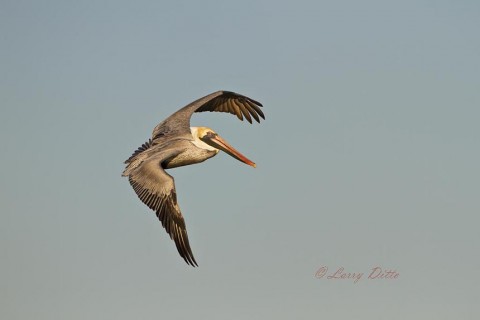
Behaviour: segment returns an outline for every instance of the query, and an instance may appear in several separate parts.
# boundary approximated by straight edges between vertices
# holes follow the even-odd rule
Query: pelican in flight
[[[255,163],[247,158],[231,146],[215,132],[211,129],[206,127],[190,127],[190,119],[193,113],[206,111],[231,113],[243,121],[243,117],[252,124],[252,118],[258,122],[265,117],[261,109],[262,104],[245,96],[230,91],[217,91],[191,103],[174,113],[154,128],[151,138],[137,149],[125,162],[126,167],[122,175],[128,177],[130,183],[140,200],[156,213],[164,228],[174,242],[180,255],[189,265],[198,266],[193,255],[189,242],[185,222],[177,202],[174,180],[165,170],[177,167],[200,163],[214,156],[221,150],[238,160],[255,167]]]

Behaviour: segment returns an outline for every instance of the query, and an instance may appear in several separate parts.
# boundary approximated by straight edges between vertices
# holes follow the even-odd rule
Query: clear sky
[[[53,1],[0,1],[0,192],[0,319],[421,319],[479,319],[480,255],[479,211],[480,115],[480,4],[476,1]],[[198,268],[186,266],[152,211],[138,200],[127,180],[121,177],[124,160],[149,137],[156,124],[187,103],[219,89],[237,91],[263,103],[267,121],[252,125],[225,114],[195,114],[191,124],[211,127],[258,165],[256,170],[222,154],[202,164],[170,170],[176,181],[177,191]],[[373,267],[397,271],[397,279],[367,279]],[[365,273],[360,280],[336,279],[341,266],[346,273]],[[317,270],[329,268],[323,278]]]

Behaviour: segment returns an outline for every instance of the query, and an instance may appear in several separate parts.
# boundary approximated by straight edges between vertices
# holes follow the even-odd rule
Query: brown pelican
[[[254,100],[236,93],[227,91],[217,91],[191,103],[174,113],[154,128],[151,139],[139,147],[125,163],[126,167],[122,176],[128,176],[131,185],[141,201],[154,211],[175,244],[180,255],[187,263],[193,266],[198,266],[193,255],[189,242],[185,222],[178,205],[173,177],[164,170],[202,162],[214,156],[221,150],[235,158],[255,168],[256,164],[236,150],[211,129],[206,127],[190,127],[190,119],[193,113],[208,111],[234,113],[241,121],[244,117],[252,124],[252,117],[258,122],[265,117],[260,108],[262,104]]]

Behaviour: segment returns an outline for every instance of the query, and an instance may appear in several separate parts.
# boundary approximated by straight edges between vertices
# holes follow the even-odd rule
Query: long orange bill
[[[212,146],[225,152],[236,159],[245,163],[253,167],[256,167],[256,164],[247,158],[245,156],[235,149],[230,145],[222,138],[217,134],[213,135],[215,136],[208,136],[204,137],[203,141]]]

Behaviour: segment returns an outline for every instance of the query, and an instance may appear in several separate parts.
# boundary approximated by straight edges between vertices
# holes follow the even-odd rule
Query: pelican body
[[[125,161],[126,167],[122,175],[128,177],[129,181],[140,200],[153,210],[174,242],[181,257],[189,264],[193,266],[197,265],[190,246],[184,219],[178,206],[174,180],[165,170],[202,162],[216,155],[220,150],[249,165],[255,167],[255,163],[236,150],[215,132],[207,127],[190,127],[190,119],[193,113],[207,111],[234,113],[242,121],[244,117],[252,124],[252,118],[258,122],[265,117],[261,109],[262,104],[254,100],[236,93],[227,91],[218,91],[193,102],[179,110],[159,124],[153,130],[152,137],[135,151],[130,158]]]

